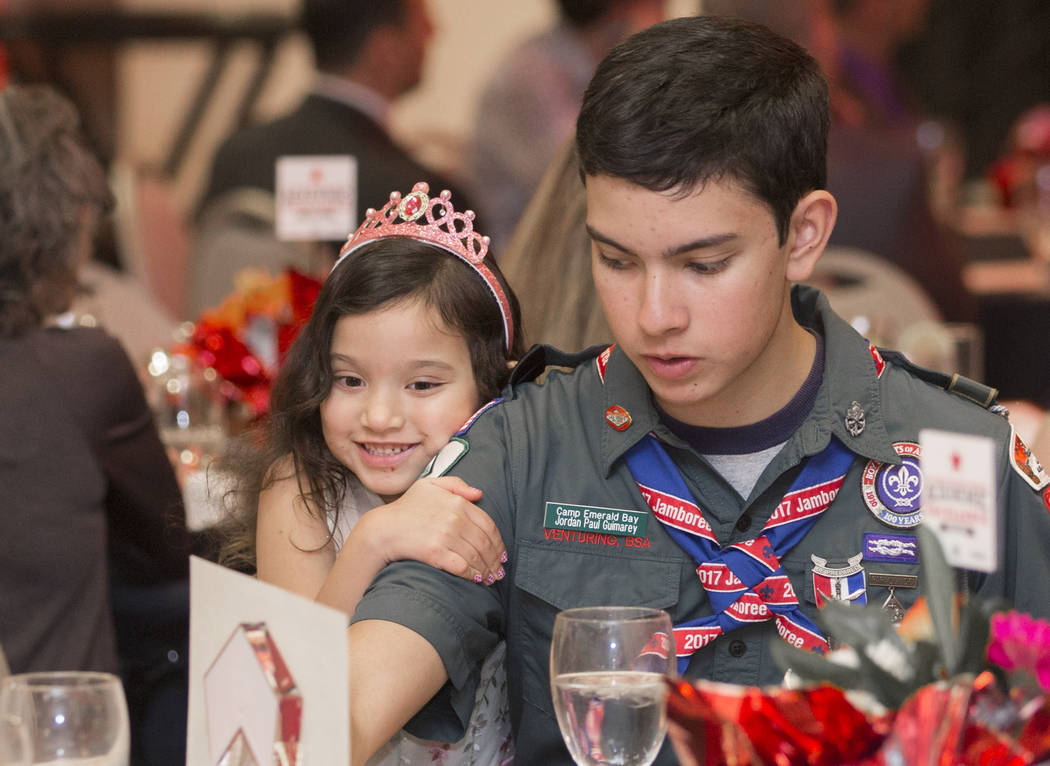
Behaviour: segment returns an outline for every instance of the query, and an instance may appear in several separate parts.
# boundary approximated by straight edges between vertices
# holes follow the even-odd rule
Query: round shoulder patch
[[[867,463],[861,476],[861,492],[867,507],[878,520],[890,526],[900,528],[911,528],[917,526],[922,520],[920,497],[923,481],[923,476],[920,464],[921,452],[919,445],[911,442],[899,442],[892,445],[903,462],[899,465],[888,464],[873,460]]]

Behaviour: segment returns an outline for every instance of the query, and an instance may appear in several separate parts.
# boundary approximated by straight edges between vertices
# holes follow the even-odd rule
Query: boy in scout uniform
[[[828,90],[817,65],[802,49],[758,26],[700,16],[665,22],[633,36],[604,59],[586,94],[577,126],[578,153],[585,178],[594,280],[617,344],[572,358],[539,348],[515,372],[519,382],[551,362],[575,369],[550,375],[543,385],[520,382],[437,457],[441,467],[484,493],[479,504],[496,520],[510,555],[507,578],[487,589],[408,561],[386,567],[359,606],[350,629],[353,748],[358,760],[422,708],[407,728],[427,737],[457,739],[470,715],[479,665],[499,638],[507,639],[511,710],[519,764],[570,763],[552,709],[548,664],[551,628],[558,610],[585,605],[643,605],[668,610],[682,674],[738,684],[776,684],[783,677],[769,650],[779,640],[818,653],[829,647],[813,617],[827,599],[879,604],[898,617],[921,591],[916,527],[922,519],[920,428],[991,436],[997,445],[998,569],[990,574],[965,572],[966,588],[1041,616],[1050,614],[1050,517],[1044,496],[1050,480],[994,407],[994,392],[962,380],[949,385],[872,346],[831,310],[819,291],[795,285],[809,276],[835,223],[836,201],[824,188]],[[675,762],[666,745],[656,763]]]

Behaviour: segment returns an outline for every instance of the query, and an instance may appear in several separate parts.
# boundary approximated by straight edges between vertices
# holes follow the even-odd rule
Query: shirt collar
[[[806,454],[813,454],[827,444],[829,436],[833,434],[854,453],[883,462],[900,463],[885,425],[879,381],[873,347],[846,322],[833,311],[826,297],[817,289],[804,285],[796,285],[792,291],[792,308],[800,324],[823,334],[825,342],[825,365],[823,381],[812,413],[803,428],[809,430],[803,436]],[[851,435],[846,425],[846,415],[855,401],[864,415],[864,429],[856,436]]]
[[[811,455],[824,450],[833,434],[854,453],[877,461],[895,463],[900,461],[885,427],[876,363],[867,341],[833,311],[825,296],[815,288],[796,284],[792,291],[792,308],[799,323],[823,335],[825,344],[825,362],[823,380],[812,412],[791,440],[804,455]],[[603,471],[608,475],[617,459],[650,431],[660,428],[661,438],[666,434],[670,441],[683,444],[661,424],[644,377],[621,350],[614,347],[608,358],[602,400],[603,416],[613,407],[621,407],[630,415],[630,424],[620,431],[605,421],[601,431],[600,456]],[[855,401],[864,414],[864,429],[855,437],[846,428],[846,413]]]
[[[321,72],[317,74],[311,92],[316,95],[345,104],[366,115],[385,129],[389,129],[390,102],[376,91],[358,82],[334,75]]]

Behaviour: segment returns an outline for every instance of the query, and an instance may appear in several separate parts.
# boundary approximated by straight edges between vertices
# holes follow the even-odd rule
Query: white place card
[[[194,556],[191,560],[190,675],[187,750],[187,763],[203,766],[256,761],[259,765],[286,762],[325,766],[345,766],[349,761],[349,710],[346,614]]]
[[[275,223],[276,237],[281,240],[294,241],[344,240],[356,229],[357,191],[357,159],[349,155],[319,155],[315,156],[285,156],[277,159],[275,171],[276,218]]]
[[[921,501],[924,522],[939,538],[947,560],[953,566],[974,571],[993,572],[997,569],[997,518],[995,472],[995,444],[991,438],[927,429],[919,433],[923,475]]]

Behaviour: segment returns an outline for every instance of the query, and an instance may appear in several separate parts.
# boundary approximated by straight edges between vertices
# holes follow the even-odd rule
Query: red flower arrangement
[[[270,390],[277,367],[310,314],[322,284],[319,280],[290,269],[275,277],[264,271],[246,270],[237,275],[235,290],[217,308],[203,312],[188,340],[174,349],[172,353],[188,355],[197,365],[213,368],[224,382],[221,389],[228,399],[245,401],[255,417],[268,411]]]

